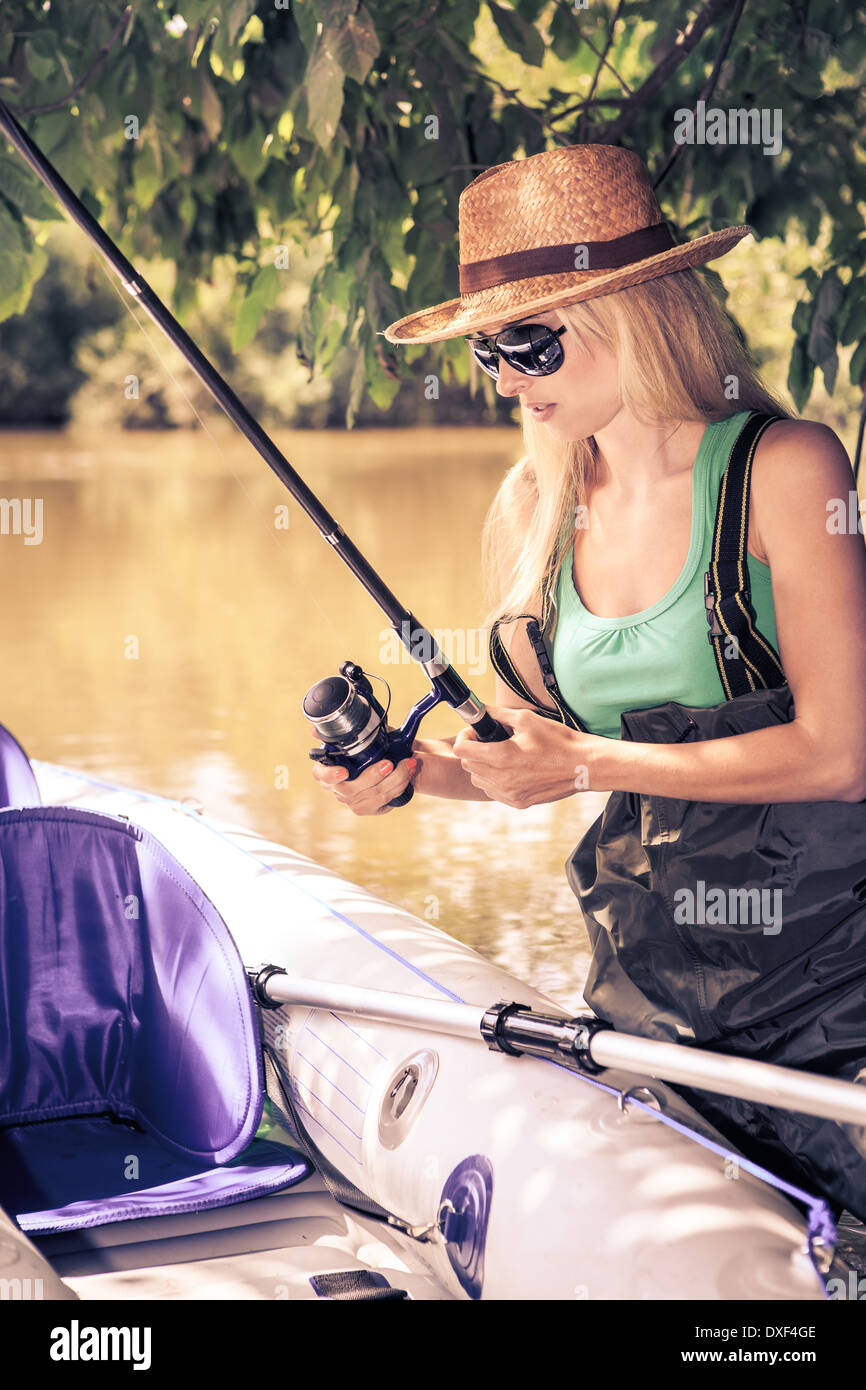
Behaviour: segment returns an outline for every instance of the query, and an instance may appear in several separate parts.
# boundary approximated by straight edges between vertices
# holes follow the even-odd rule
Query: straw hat
[[[460,296],[398,320],[384,330],[384,336],[393,343],[424,343],[462,336],[488,325],[503,325],[543,311],[589,299],[722,256],[753,229],[746,225],[726,228],[678,245],[663,219],[644,164],[636,154],[622,147],[595,143],[562,147],[489,168],[466,187],[459,198]]]

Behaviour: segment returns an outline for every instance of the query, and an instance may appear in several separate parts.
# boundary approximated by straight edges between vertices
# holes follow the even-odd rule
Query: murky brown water
[[[591,794],[519,812],[497,804],[463,803],[417,796],[407,808],[383,818],[356,818],[312,781],[307,753],[313,742],[299,706],[306,689],[350,657],[390,681],[397,723],[429,687],[420,666],[384,662],[393,648],[385,618],[243,439],[228,431],[154,434],[10,433],[0,435],[0,497],[42,499],[42,541],[29,546],[22,535],[0,535],[0,583],[3,595],[3,678],[0,717],[32,755],[171,797],[198,797],[208,814],[241,823],[289,845],[438,925],[568,1006],[577,1005],[588,959],[586,937],[562,866],[605,798]],[[439,429],[348,433],[299,432],[280,435],[279,446],[403,602],[429,627],[470,636],[464,652],[448,652],[481,698],[493,699],[494,684],[482,642],[480,672],[472,639],[481,615],[479,540],[482,518],[504,471],[520,451],[518,431]],[[439,708],[422,723],[422,735],[450,736],[462,726],[450,710]],[[275,529],[273,509],[289,501],[289,530]]]

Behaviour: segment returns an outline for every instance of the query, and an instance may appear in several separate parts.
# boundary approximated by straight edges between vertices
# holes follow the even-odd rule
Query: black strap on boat
[[[779,416],[752,412],[735,441],[720,487],[710,566],[704,577],[706,615],[710,629],[708,633],[726,700],[762,688],[776,688],[785,682],[785,675],[777,652],[757,628],[751,602],[747,554],[751,470],[757,444],[764,432]]]

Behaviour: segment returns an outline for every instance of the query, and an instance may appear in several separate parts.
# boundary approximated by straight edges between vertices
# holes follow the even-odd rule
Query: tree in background
[[[715,0],[686,6],[681,0],[612,0],[587,6],[561,0],[433,0],[409,6],[402,0],[134,0],[124,8],[76,0],[4,0],[0,23],[0,90],[57,166],[132,258],[175,263],[174,308],[182,316],[193,308],[198,285],[226,265],[234,277],[232,345],[237,352],[252,340],[302,249],[325,237],[328,253],[314,275],[298,327],[298,354],[311,370],[344,374],[350,423],[366,390],[380,409],[391,405],[402,369],[379,333],[400,314],[456,294],[457,197],[473,174],[498,162],[566,143],[599,140],[635,148],[651,170],[664,214],[679,237],[696,236],[716,225],[749,222],[758,236],[783,236],[793,226],[812,244],[830,223],[823,266],[804,270],[787,384],[800,411],[809,399],[817,368],[832,395],[841,347],[854,347],[849,379],[860,388],[866,378],[866,276],[863,271],[864,6],[827,0]],[[48,196],[10,151],[0,153],[0,318],[22,312],[45,263],[43,223],[56,214]],[[759,143],[676,143],[680,112],[705,108],[747,108],[781,114],[783,141],[775,154]],[[448,379],[467,380],[467,354],[459,341],[433,348],[429,358]],[[400,357],[410,364],[427,350],[416,346]]]

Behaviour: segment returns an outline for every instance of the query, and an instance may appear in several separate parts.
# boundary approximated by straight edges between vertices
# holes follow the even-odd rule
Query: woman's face
[[[589,438],[609,424],[621,407],[617,381],[617,363],[614,354],[596,339],[578,338],[568,326],[559,339],[565,358],[556,372],[546,376],[528,376],[509,366],[500,356],[497,389],[505,397],[517,396],[523,406],[557,438],[567,441]],[[523,323],[540,323],[556,329],[564,324],[556,310],[529,315],[506,326],[513,327]],[[487,336],[493,337],[493,330],[479,330]]]

